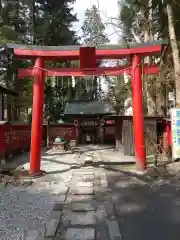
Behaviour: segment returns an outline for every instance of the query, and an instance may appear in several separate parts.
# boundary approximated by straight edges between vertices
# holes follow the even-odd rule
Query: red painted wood
[[[172,146],[172,140],[171,127],[171,122],[167,122],[167,131],[168,143],[169,147]]]
[[[79,55],[80,61],[80,69],[89,68],[95,68],[96,66],[96,48],[94,47],[80,47],[80,57]]]
[[[9,127],[7,127],[4,133],[5,135],[5,139],[6,149],[9,151],[13,151],[17,149],[21,149],[26,150],[29,148],[30,143],[31,129],[30,125],[9,125]]]
[[[115,139],[116,127],[115,125],[105,125],[104,128],[104,141],[111,141],[115,143]]]
[[[44,69],[44,72],[45,76],[88,76],[101,75],[118,76],[125,73],[129,75],[130,75],[132,71],[132,67],[130,66],[126,66],[124,67],[106,67],[100,68],[86,69],[82,70],[77,68],[64,68]],[[29,68],[25,69],[20,68],[19,70],[18,68],[18,78],[30,77],[34,76],[34,70],[33,68]],[[151,66],[144,66],[143,69],[144,74],[152,74],[152,75],[160,73],[157,65],[153,65]]]
[[[169,121],[165,121],[164,123],[163,138],[163,150],[166,152],[168,152],[170,149],[172,145],[172,141],[171,128],[171,122]]]
[[[137,54],[141,54],[142,56],[153,55],[160,52],[162,47],[161,45],[154,45],[150,46],[146,46],[140,47],[128,49],[129,48],[121,49],[115,49],[107,50],[109,49],[100,50],[96,49],[96,58],[99,59],[118,59],[126,57],[129,55]],[[58,51],[52,50],[53,51],[47,50],[41,50],[23,49],[15,48],[14,51],[14,55],[20,58],[26,58],[26,59],[34,57],[44,57],[47,59],[55,59],[59,58],[59,60],[65,60],[63,59],[74,60],[79,60],[79,56],[80,52],[78,50],[74,50],[62,51],[63,50]]]
[[[52,140],[52,138],[59,137],[63,138],[67,140],[76,140],[76,128],[74,124],[53,124],[50,126],[49,133],[50,140]]]
[[[29,125],[18,125],[2,124],[4,125],[0,125],[0,153],[4,161],[6,153],[13,153],[13,152],[18,150],[22,150],[26,151],[29,150],[30,142],[31,130],[31,126]]]
[[[43,113],[44,93],[44,71],[41,69],[44,68],[44,63],[45,63],[44,59],[40,57],[36,59],[34,71],[33,93],[33,105],[32,120],[31,141],[30,162],[30,173],[32,174],[36,174],[40,172],[40,166],[41,152],[41,148],[43,129],[42,131],[43,125],[42,126],[43,117]]]
[[[137,167],[140,170],[145,170],[146,168],[146,158],[144,142],[144,122],[143,115],[142,94],[142,82],[141,75],[140,56],[138,55],[134,55],[132,65],[132,78],[131,82],[132,90],[132,101],[133,113],[133,117],[134,145],[135,154]]]

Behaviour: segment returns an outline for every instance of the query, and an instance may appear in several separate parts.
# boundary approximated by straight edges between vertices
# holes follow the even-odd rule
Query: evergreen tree
[[[144,100],[147,100],[147,105],[151,113],[152,102],[154,109],[157,105],[157,112],[161,113],[162,109],[166,109],[166,100],[169,89],[172,91],[173,86],[172,82],[176,82],[176,91],[179,96],[180,88],[180,82],[179,78],[180,74],[179,62],[179,54],[178,39],[180,35],[178,24],[180,19],[179,10],[179,1],[171,1],[145,0],[122,0],[120,4],[119,26],[122,30],[123,35],[122,40],[128,43],[129,41],[144,42],[165,38],[170,40],[171,48],[167,48],[162,57],[160,61],[161,67],[161,71],[160,78],[154,77],[149,77],[147,82],[147,76],[144,82]],[[150,64],[152,63],[154,58],[146,58],[146,62]],[[156,61],[158,60],[156,57]]]
[[[48,0],[49,1],[41,0],[19,0],[14,3],[6,1],[0,1],[0,9],[1,13],[0,22],[0,42],[4,43],[10,42],[28,44],[33,44],[32,35],[34,39],[34,43],[41,45],[68,45],[77,43],[77,38],[74,31],[72,29],[72,24],[77,20],[75,15],[72,14],[72,4],[75,0],[64,0],[60,1]],[[12,81],[13,77],[12,74],[15,69],[8,72],[7,77],[1,74],[1,82],[3,82],[7,85],[14,88],[19,94],[19,98],[8,98],[8,117],[10,121],[12,118],[12,107],[14,110],[14,117],[18,107],[24,110],[26,114],[28,109],[32,104],[32,79],[17,80],[16,78]],[[60,115],[66,102],[70,95],[69,85],[71,85],[66,78],[63,87],[59,86],[63,84],[53,84],[53,79],[47,79],[45,83],[45,104],[46,108],[45,114],[56,114],[55,118]],[[30,61],[19,61],[13,64],[17,67],[24,67],[33,66],[34,63]],[[59,62],[47,62],[47,67],[59,67],[63,64]],[[66,61],[63,66],[67,66],[70,64]]]
[[[105,33],[105,26],[102,21],[101,18],[99,11],[95,5],[93,5],[91,9],[87,9],[85,13],[85,18],[83,26],[82,25],[84,43],[86,44],[97,45],[108,43],[109,41]]]
[[[100,13],[98,9],[94,4],[91,8],[86,10],[85,15],[85,19],[82,27],[83,35],[83,42],[86,44],[94,45],[96,46],[101,44],[105,44],[109,42],[109,40],[105,32],[105,26],[102,21],[101,18]],[[98,79],[95,75],[94,77],[86,77],[85,81],[87,82],[83,84],[83,86],[87,91],[86,98],[92,100],[98,100],[98,95],[101,91],[101,84],[100,82],[98,86]],[[99,66],[101,62],[97,62],[97,66]],[[88,86],[88,89],[85,88]]]
[[[74,0],[64,0],[60,1],[50,0],[46,1],[42,0],[37,0],[38,6],[36,9],[36,19],[35,24],[36,38],[35,40],[37,44],[46,45],[72,45],[77,43],[76,33],[72,30],[72,26],[75,21],[77,21],[76,15],[72,14],[72,3],[74,3]],[[72,81],[70,77],[58,77],[54,78],[50,78],[46,79],[45,86],[45,116],[50,115],[55,121],[59,119],[62,112],[67,101],[71,100],[72,85]],[[70,64],[70,62],[66,62],[62,63],[57,61],[55,62],[47,61],[47,67],[68,67]]]
[[[72,29],[72,24],[76,21],[77,21],[76,15],[72,14],[72,5],[74,2],[74,0],[63,0],[59,1],[55,0],[36,0],[37,7],[36,8],[36,18],[35,22],[36,40],[37,44],[48,45],[52,45],[56,46],[61,45],[69,45],[77,43],[77,39],[75,35],[75,33]]]

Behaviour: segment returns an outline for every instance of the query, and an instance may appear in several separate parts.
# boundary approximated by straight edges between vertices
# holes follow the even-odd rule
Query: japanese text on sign
[[[65,136],[70,137],[72,134],[72,129],[70,128],[53,128],[51,131],[51,135],[54,136],[67,137]]]
[[[171,130],[172,140],[172,155],[173,159],[175,159],[180,158],[180,109],[178,108],[175,108],[171,109],[171,126],[172,132]]]
[[[17,131],[13,131],[9,130],[11,131],[6,131],[4,134],[5,139],[5,143],[8,144],[13,143],[13,141],[22,141],[29,140],[30,138],[30,130],[23,130]]]

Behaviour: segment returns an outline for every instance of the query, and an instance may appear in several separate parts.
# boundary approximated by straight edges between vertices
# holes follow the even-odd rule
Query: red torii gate
[[[159,71],[156,65],[149,66],[145,65],[142,69],[141,58],[142,57],[159,54],[162,50],[162,46],[167,43],[163,41],[158,41],[150,43],[138,44],[133,45],[128,48],[123,48],[119,45],[104,45],[96,47],[81,46],[77,45],[71,46],[58,46],[54,47],[48,46],[29,46],[14,44],[8,44],[8,47],[14,49],[14,56],[21,59],[35,59],[35,64],[33,68],[22,69],[18,69],[18,78],[30,77],[34,77],[33,88],[33,103],[32,124],[31,141],[30,164],[30,174],[36,174],[40,173],[40,168],[42,133],[43,108],[44,100],[44,80],[45,76],[77,76],[108,75],[117,76],[124,73],[131,75],[132,79],[132,95],[133,117],[134,145],[136,161],[138,169],[142,170],[146,170],[146,158],[144,142],[144,124],[142,104],[142,84],[141,77],[142,73],[147,74],[157,74]],[[45,68],[45,60],[58,60],[62,61],[69,60],[80,60],[80,68],[70,68],[48,69]],[[131,65],[120,67],[96,67],[96,60],[109,59],[122,59],[129,56],[132,60]]]

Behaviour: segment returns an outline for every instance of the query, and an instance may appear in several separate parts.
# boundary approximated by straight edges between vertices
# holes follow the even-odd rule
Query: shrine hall
[[[108,119],[106,120],[104,119],[105,115],[106,117],[110,116],[115,113],[115,112],[112,105],[107,103],[99,102],[88,101],[88,100],[84,101],[76,100],[78,101],[73,101],[67,104],[65,108],[64,115],[64,119],[68,119],[67,118],[72,120],[76,126],[76,144],[100,144],[98,143],[105,144],[115,144],[115,122],[113,119],[112,121]],[[87,139],[88,137],[89,141]]]

